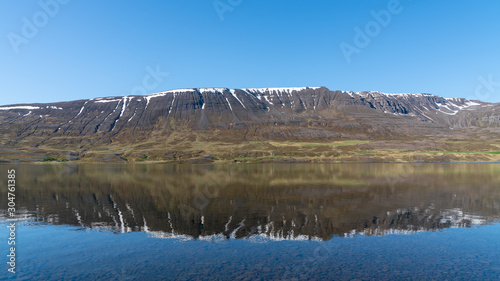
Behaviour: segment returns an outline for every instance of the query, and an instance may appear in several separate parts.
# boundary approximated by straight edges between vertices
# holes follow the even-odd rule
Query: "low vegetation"
[[[460,141],[410,140],[336,140],[320,142],[282,141],[250,141],[238,143],[202,140],[196,137],[189,140],[168,139],[161,143],[149,142],[134,144],[112,143],[105,146],[91,147],[73,151],[79,158],[79,162],[115,162],[119,163],[152,162],[203,163],[209,162],[232,163],[281,162],[339,163],[344,162],[500,162],[500,140],[480,141]],[[1,152],[3,162],[20,158],[26,161],[55,162],[65,162],[69,160],[58,149],[47,147],[40,147],[36,150],[28,148],[16,150],[11,153],[7,151]],[[43,154],[52,156],[42,156]]]

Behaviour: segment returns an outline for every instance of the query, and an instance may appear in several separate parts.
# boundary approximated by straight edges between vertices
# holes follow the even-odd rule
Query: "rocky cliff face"
[[[42,146],[63,147],[84,141],[88,145],[116,142],[129,143],[143,142],[154,137],[164,138],[177,131],[199,132],[206,139],[237,142],[256,140],[317,140],[347,138],[364,139],[381,138],[387,136],[427,135],[448,132],[461,128],[484,127],[500,127],[500,105],[468,100],[460,98],[449,99],[429,94],[386,94],[375,92],[362,92],[332,91],[324,87],[295,88],[231,89],[225,88],[179,89],[143,96],[110,97],[55,103],[0,106],[0,131],[3,137],[0,141],[2,145],[14,148],[22,144],[38,147]]]

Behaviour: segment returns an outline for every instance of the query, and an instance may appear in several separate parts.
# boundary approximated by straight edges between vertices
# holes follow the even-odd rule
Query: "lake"
[[[2,188],[0,235],[4,264],[0,279],[35,280],[400,280],[500,280],[500,164],[297,164],[210,164],[205,165],[161,164],[59,164],[0,164]],[[16,274],[8,273],[9,230],[7,182],[9,169],[16,169],[16,206]]]

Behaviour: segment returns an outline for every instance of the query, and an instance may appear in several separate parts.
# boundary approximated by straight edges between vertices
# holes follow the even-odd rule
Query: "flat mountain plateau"
[[[144,161],[194,163],[217,162],[482,162],[500,162],[500,104],[460,98],[445,98],[430,94],[389,94],[373,92],[332,91],[324,87],[304,87],[300,88],[271,88],[249,89],[207,88],[179,89],[141,96],[110,97],[42,104],[21,104],[0,106],[0,162],[78,161],[83,162],[131,162]]]

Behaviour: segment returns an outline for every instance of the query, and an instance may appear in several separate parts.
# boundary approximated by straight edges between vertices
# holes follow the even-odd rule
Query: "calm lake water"
[[[398,280],[500,280],[500,164],[286,164],[212,165],[144,164],[133,165],[87,164],[31,165],[0,165],[1,195],[0,240],[3,267],[0,279],[35,280]],[[6,181],[9,169],[16,169],[16,206],[18,210],[16,225],[16,275],[7,271],[8,236]]]

